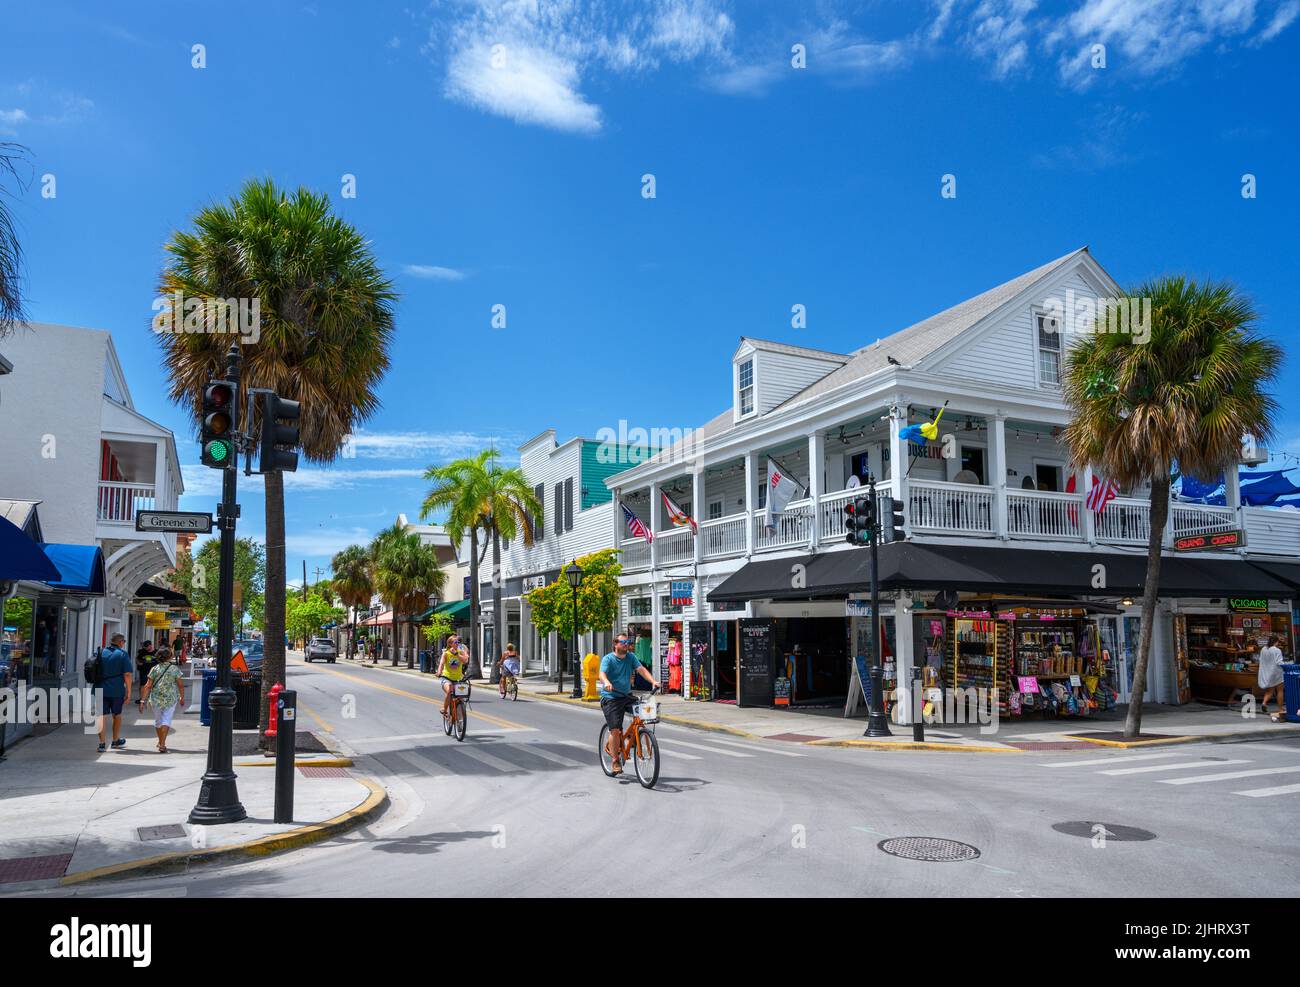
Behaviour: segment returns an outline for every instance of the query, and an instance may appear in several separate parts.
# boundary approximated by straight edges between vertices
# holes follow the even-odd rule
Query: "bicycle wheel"
[[[633,753],[634,764],[637,777],[643,787],[652,788],[656,783],[659,775],[660,763],[658,743],[654,733],[643,727],[637,734],[635,749]]]
[[[607,748],[609,737],[609,727],[606,725],[601,727],[598,743],[598,759],[604,773],[607,777],[615,777],[612,768],[612,759],[608,753]]]
[[[451,715],[444,713],[442,716],[444,733],[449,737],[452,733],[453,723]]]
[[[518,695],[518,689],[517,682],[512,678],[509,683],[507,689],[507,697],[512,701],[517,701]]]
[[[466,733],[467,723],[467,703],[464,701],[457,703],[455,714],[455,734],[457,741],[463,741]]]

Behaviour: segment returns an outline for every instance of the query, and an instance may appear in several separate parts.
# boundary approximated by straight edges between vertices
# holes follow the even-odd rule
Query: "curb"
[[[961,745],[932,742],[918,742],[914,741],[894,742],[828,738],[821,740],[805,742],[809,746],[821,746],[910,751],[922,750],[954,752],[1021,754],[1028,753],[1021,749],[1006,747],[995,747],[983,745]]]
[[[1188,736],[1166,737],[1145,740],[1123,741],[1117,741],[1079,736],[1066,735],[1065,740],[1085,742],[1103,746],[1125,749],[1152,746],[1164,746],[1191,742],[1208,739],[1203,736]]]
[[[386,790],[370,778],[356,778],[370,793],[361,804],[324,822],[311,824],[283,833],[258,838],[229,846],[204,850],[180,851],[146,859],[105,866],[65,876],[59,880],[60,885],[73,885],[113,878],[145,876],[187,869],[191,866],[256,858],[303,847],[325,840],[360,825],[381,814],[390,802]]]
[[[1165,737],[1147,740],[1121,741],[1106,740],[1079,736],[1067,736],[1066,739],[1120,748],[1178,744],[1191,742],[1214,743],[1227,743],[1260,740],[1282,736],[1293,736],[1300,732],[1300,724],[1291,724],[1290,728],[1284,727],[1280,729],[1264,728],[1225,734],[1182,735],[1174,737]]]
[[[354,760],[349,757],[336,757],[332,758],[308,759],[295,759],[294,766],[299,767],[313,766],[322,767],[338,767],[345,768],[354,766]],[[235,762],[233,767],[275,767],[276,759],[272,757],[257,761]]]

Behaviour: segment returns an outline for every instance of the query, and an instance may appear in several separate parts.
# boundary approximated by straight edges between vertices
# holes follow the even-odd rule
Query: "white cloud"
[[[1038,0],[981,0],[971,17],[967,42],[972,51],[978,56],[991,60],[995,77],[1003,79],[1025,67],[1028,57],[1029,16],[1036,6]]]
[[[357,469],[300,467],[296,472],[284,473],[284,486],[287,491],[309,492],[346,489],[373,483],[386,483],[396,479],[423,478],[424,468]],[[182,471],[185,487],[184,497],[210,498],[221,496],[221,471],[198,464],[182,464]],[[261,475],[245,476],[241,475],[239,479],[242,492],[254,488],[260,490],[263,484]]]
[[[1262,44],[1272,40],[1295,21],[1300,14],[1300,0],[1286,0],[1278,8],[1269,24],[1252,40],[1252,44]]]
[[[449,68],[445,91],[448,96],[491,113],[513,119],[517,122],[542,125],[569,132],[593,133],[601,129],[601,111],[578,92],[579,72],[577,63],[538,48],[516,42],[506,48],[503,56],[485,44],[464,48],[453,55]]]
[[[404,273],[417,278],[433,280],[456,281],[464,280],[467,275],[463,272],[452,268],[430,265],[406,264],[402,269]]]
[[[512,446],[518,444],[515,435],[489,435],[471,432],[371,432],[361,431],[353,435],[349,444],[350,451],[358,458],[395,459],[422,459],[430,457],[449,458],[473,454],[490,447],[497,448],[504,462],[515,455]]]

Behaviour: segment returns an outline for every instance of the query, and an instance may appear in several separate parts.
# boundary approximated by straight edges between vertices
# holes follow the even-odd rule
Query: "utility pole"
[[[883,665],[880,653],[878,552],[881,529],[875,479],[873,474],[869,476],[870,520],[870,581],[871,603],[870,627],[871,639],[871,699],[868,714],[868,726],[865,736],[873,738],[891,736],[883,702]]]
[[[212,825],[238,822],[248,815],[239,798],[233,764],[233,714],[237,696],[231,686],[231,651],[233,643],[233,594],[236,520],[241,512],[236,501],[239,413],[238,390],[241,360],[237,345],[232,345],[229,352],[226,377],[228,430],[235,443],[230,449],[237,454],[224,457],[221,500],[217,511],[220,534],[218,618],[217,623],[217,682],[209,697],[211,716],[207,764],[198,800],[189,817],[191,823]]]

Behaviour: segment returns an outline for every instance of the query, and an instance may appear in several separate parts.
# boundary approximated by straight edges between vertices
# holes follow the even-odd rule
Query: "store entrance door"
[[[1120,702],[1127,703],[1131,701],[1133,674],[1138,652],[1141,618],[1134,616],[1125,616],[1122,623],[1123,639],[1121,646],[1123,659],[1120,664],[1122,684],[1120,690]],[[1145,688],[1142,702],[1150,702],[1152,695],[1152,683],[1154,676],[1154,666],[1158,650],[1154,634],[1148,660]]]

